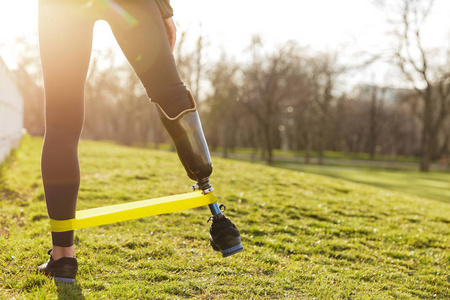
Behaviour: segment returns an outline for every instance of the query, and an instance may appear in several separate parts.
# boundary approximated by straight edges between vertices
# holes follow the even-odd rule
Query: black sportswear
[[[77,147],[84,120],[84,87],[90,60],[94,23],[98,20],[104,20],[108,22],[117,41],[126,57],[143,84],[150,99],[160,105],[169,116],[174,116],[191,106],[188,90],[180,78],[170,46],[163,18],[168,17],[173,13],[168,0],[117,0],[113,1],[91,0],[39,0],[39,43],[44,80],[46,128],[41,164],[42,175],[48,212],[51,219],[58,220],[67,220],[75,217],[77,197],[80,183],[80,174]],[[73,245],[73,231],[52,233],[53,245],[67,247]]]

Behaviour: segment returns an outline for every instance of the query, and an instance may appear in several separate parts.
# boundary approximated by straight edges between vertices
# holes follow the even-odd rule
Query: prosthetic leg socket
[[[156,105],[160,119],[174,142],[179,158],[183,165],[189,178],[193,180],[197,181],[198,188],[204,190],[210,188],[209,181],[209,177],[212,172],[212,165],[209,151],[194,100],[190,92],[189,95],[193,107],[182,112],[174,118],[168,116],[156,102]]]

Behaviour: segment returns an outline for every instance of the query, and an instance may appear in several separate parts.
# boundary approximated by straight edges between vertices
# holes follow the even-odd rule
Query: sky
[[[353,54],[359,50],[374,52],[388,48],[391,41],[386,34],[391,28],[387,21],[389,12],[373,5],[374,0],[251,0],[229,0],[225,1],[209,0],[170,0],[175,12],[175,20],[179,27],[179,33],[183,30],[189,30],[189,35],[194,37],[201,33],[208,42],[207,54],[212,58],[217,57],[222,49],[230,55],[240,57],[248,46],[252,35],[261,34],[266,47],[281,45],[289,40],[296,40],[302,46],[307,46],[314,51],[325,51],[342,53],[343,58],[351,59]],[[13,68],[15,60],[20,59],[20,54],[14,43],[17,36],[26,36],[32,42],[37,43],[37,0],[0,0],[0,55],[9,67]],[[450,0],[435,0],[434,6],[425,28],[425,42],[428,47],[450,48]],[[97,22],[94,33],[94,48],[101,49],[112,47],[120,52],[107,24],[103,22]],[[386,69],[379,65],[378,70],[367,71],[378,73],[375,77],[383,80]],[[374,78],[373,74],[364,74],[363,76]],[[120,54],[118,59],[124,59]]]

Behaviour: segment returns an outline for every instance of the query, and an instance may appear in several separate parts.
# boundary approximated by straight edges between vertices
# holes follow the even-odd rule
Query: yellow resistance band
[[[213,193],[209,193],[205,195],[200,191],[159,198],[138,201],[78,211],[76,213],[76,218],[67,220],[50,220],[51,224],[51,230],[54,232],[61,232],[113,223],[150,216],[168,213],[216,203],[217,199]]]

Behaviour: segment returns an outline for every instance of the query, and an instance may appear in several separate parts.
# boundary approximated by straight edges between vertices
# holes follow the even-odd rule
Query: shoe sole
[[[69,278],[58,277],[54,277],[54,280],[58,282],[67,283],[75,283],[75,279]]]
[[[228,257],[235,254],[243,251],[244,249],[242,245],[242,243],[241,243],[237,245],[228,249],[223,250],[219,250],[222,254],[222,256],[223,258]]]

